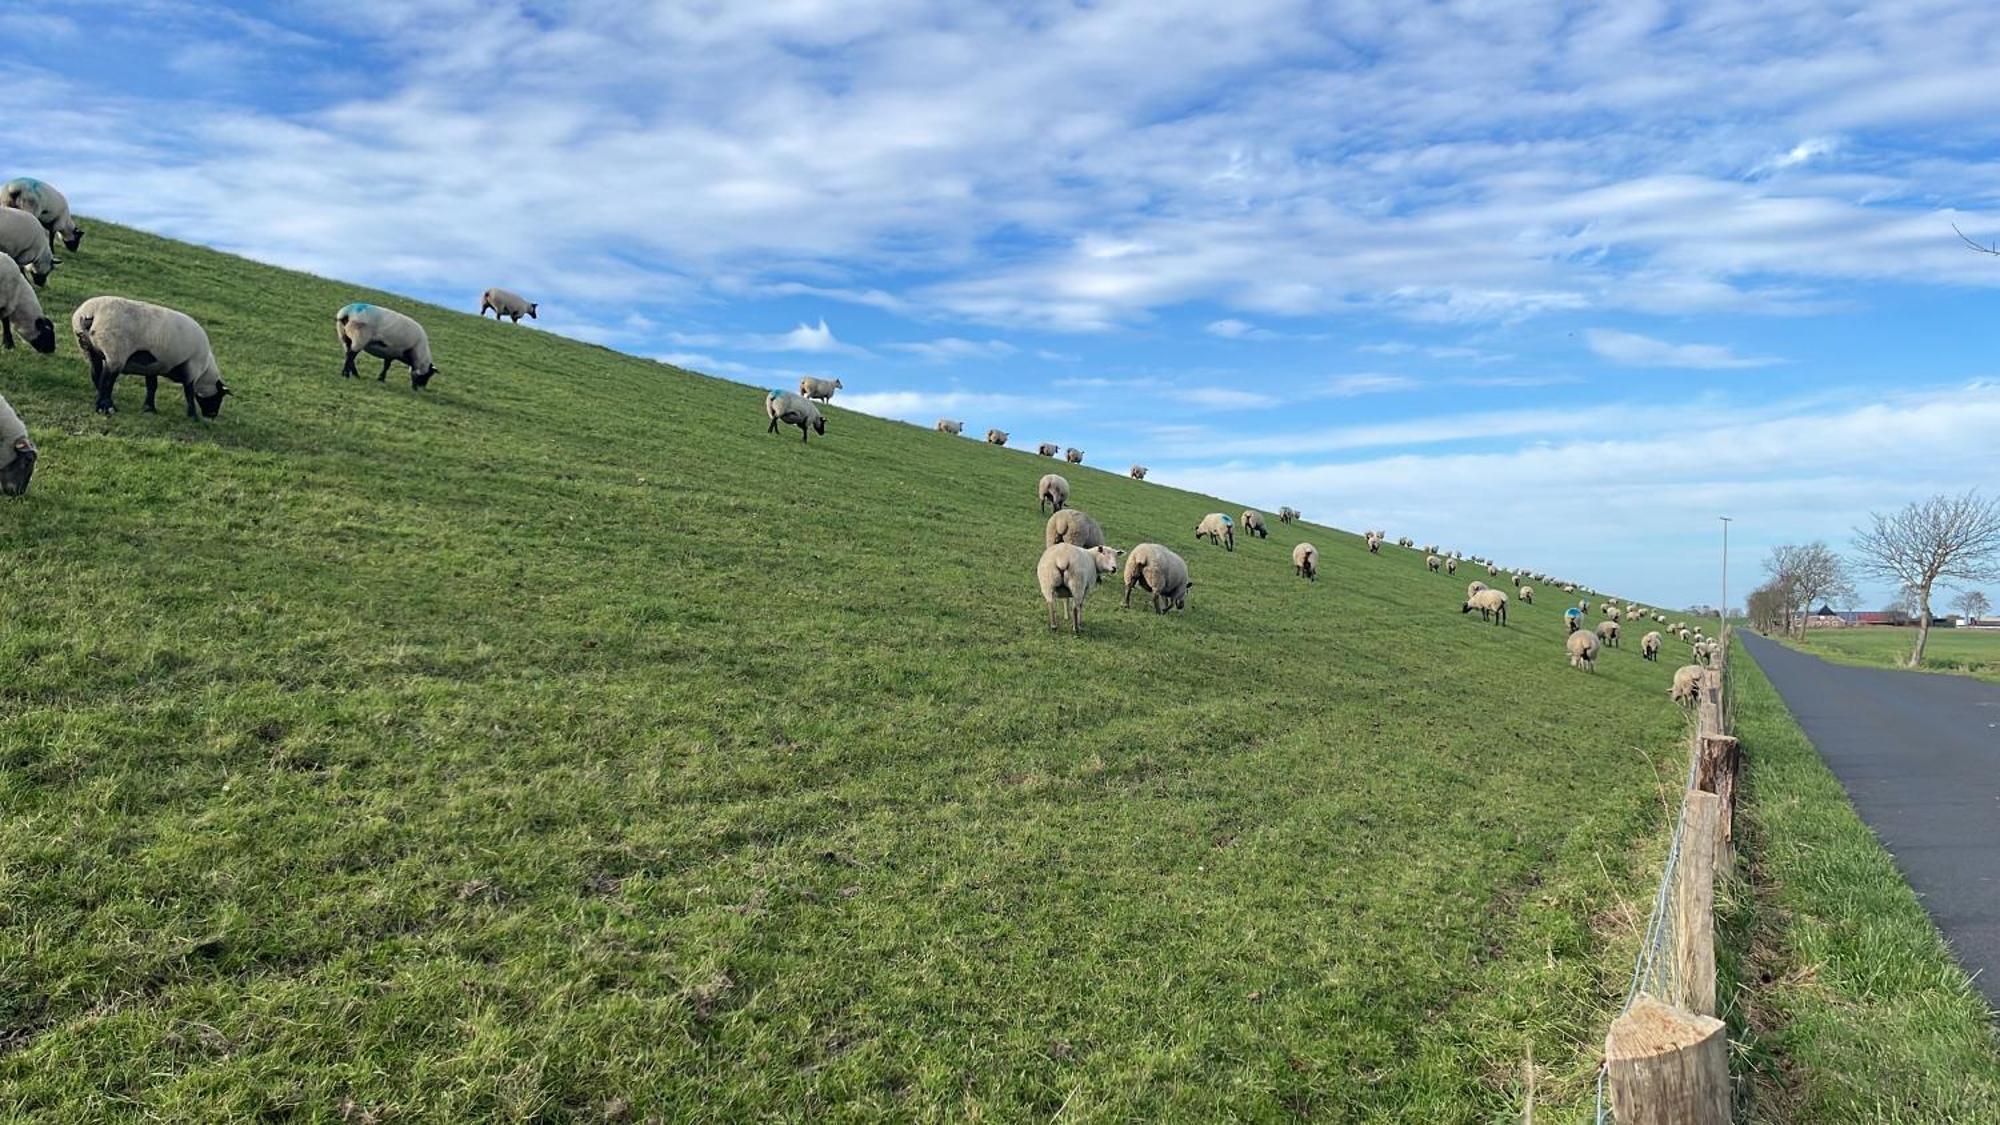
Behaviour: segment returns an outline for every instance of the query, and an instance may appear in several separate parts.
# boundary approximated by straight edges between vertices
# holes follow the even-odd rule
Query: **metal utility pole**
[[[1722,603],[1720,610],[1721,621],[1719,633],[1726,649],[1729,624],[1728,619],[1728,533],[1732,518],[1727,516],[1719,516],[1722,526],[1722,573],[1721,577]]]

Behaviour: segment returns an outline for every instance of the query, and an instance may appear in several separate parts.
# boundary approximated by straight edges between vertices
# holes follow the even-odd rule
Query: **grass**
[[[215,425],[138,412],[139,386],[121,385],[122,414],[98,418],[78,352],[0,354],[0,381],[44,452],[32,495],[0,506],[6,564],[0,662],[0,1118],[40,1120],[905,1119],[1494,1119],[1519,1112],[1531,1046],[1544,1122],[1581,1119],[1605,1022],[1620,998],[1682,756],[1682,720],[1634,642],[1587,675],[1565,667],[1558,606],[1520,607],[1504,630],[1457,613],[1465,580],[1424,574],[1420,556],[1323,528],[1284,528],[1229,553],[1191,541],[1193,523],[1222,502],[1085,468],[1064,471],[1117,544],[1158,538],[1188,555],[1197,581],[1188,614],[1165,619],[1092,601],[1083,638],[1049,634],[1034,580],[1041,459],[839,410],[824,441],[766,436],[759,390],[97,223],[44,295],[59,323],[83,297],[115,292],[182,307],[207,325],[235,395]],[[430,391],[339,378],[332,311],[361,298],[424,318],[442,369]],[[1322,581],[1295,579],[1288,551],[1305,534],[1322,548]]]
[[[1915,643],[1915,628],[1878,626],[1872,627],[1809,630],[1803,643],[1781,636],[1775,638],[1836,663],[1904,668]],[[2000,683],[2000,629],[1932,629],[1929,634],[1922,670],[1968,675]]]
[[[1723,924],[1739,992],[1732,1036],[1748,1074],[1751,1121],[1951,1123],[1991,1120],[2000,1099],[2000,1049],[1988,1009],[1910,889],[1748,653],[1737,647],[1732,667],[1736,729],[1743,746],[1745,767],[1739,821],[1750,880],[1737,890]]]

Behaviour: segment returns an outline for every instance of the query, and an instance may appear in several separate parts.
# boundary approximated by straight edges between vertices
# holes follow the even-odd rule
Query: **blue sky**
[[[217,4],[198,0],[79,0],[0,11],[13,120],[7,171],[57,182],[80,212],[469,309],[491,283],[543,302],[541,327],[763,386],[811,374],[843,378],[842,405],[926,424],[943,415],[1086,449],[1091,460],[1351,528],[1376,526],[1668,604],[1715,600],[1717,514],[1734,516],[1732,589],[1748,589],[1770,544],[1822,537],[1840,547],[1865,514],[1938,491],[2000,486],[2000,376],[1988,327],[2000,305],[2000,259],[1972,253],[1951,230],[2000,239],[2000,6],[1971,3],[1622,3],[1605,12],[1534,0],[1448,4],[1157,0],[969,6],[882,0],[669,3],[445,0]]]

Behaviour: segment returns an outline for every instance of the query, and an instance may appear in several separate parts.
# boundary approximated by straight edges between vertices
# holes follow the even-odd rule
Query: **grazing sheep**
[[[1457,557],[1447,558],[1445,565],[1446,573],[1450,575],[1455,575],[1458,564]]]
[[[12,259],[36,286],[44,286],[60,260],[56,258],[46,232],[31,214],[12,208],[0,208],[0,256]]]
[[[938,432],[954,435],[961,435],[965,424],[963,421],[940,418],[935,425]]]
[[[26,494],[38,457],[38,452],[24,424],[4,396],[0,396],[0,496],[20,496]]]
[[[1518,598],[1525,604],[1533,605],[1533,586],[1521,585],[1518,589]]]
[[[1259,538],[1268,538],[1268,532],[1263,518],[1257,510],[1247,509],[1241,513],[1241,521],[1247,535],[1253,535]]]
[[[1295,521],[1298,517],[1298,513],[1294,510],[1287,506],[1281,506],[1279,513],[1280,523],[1289,524]]]
[[[1490,563],[1486,564],[1486,569],[1489,577],[1496,577],[1499,573],[1499,568]]]
[[[1589,604],[1587,599],[1583,599],[1578,602],[1578,609],[1586,613],[1589,611]]]
[[[1085,548],[1102,546],[1105,542],[1103,531],[1096,521],[1086,513],[1077,509],[1070,508],[1060,510],[1050,517],[1045,527],[1045,546],[1063,543]]]
[[[1084,452],[1078,449],[1073,447],[1065,450],[1065,458],[1069,464],[1081,464],[1084,460]]]
[[[1197,538],[1208,538],[1213,545],[1223,545],[1228,550],[1233,552],[1234,536],[1234,525],[1230,517],[1222,513],[1208,513],[1198,524],[1194,532]]]
[[[777,433],[780,424],[796,426],[801,430],[802,443],[809,443],[809,431],[823,435],[826,431],[825,421],[816,405],[803,396],[788,391],[773,389],[767,393],[766,406],[769,423],[767,434]]]
[[[1150,470],[1145,466],[1136,464],[1130,467],[1129,473],[1132,479],[1143,481]]]
[[[1620,647],[1620,624],[1614,620],[1605,620],[1600,622],[1596,628],[1596,632],[1601,641],[1605,644],[1612,647]]]
[[[1483,619],[1492,620],[1498,627],[1506,624],[1508,603],[1507,594],[1497,589],[1483,588],[1469,595],[1462,607],[1462,613],[1469,613],[1476,609],[1481,613]]]
[[[1366,545],[1370,554],[1379,554],[1380,547],[1383,541],[1382,537],[1378,535],[1369,535],[1366,540]]]
[[[1069,483],[1061,476],[1052,473],[1041,476],[1038,486],[1038,507],[1053,512],[1061,512],[1067,504],[1069,495]]]
[[[1083,603],[1102,575],[1116,573],[1119,552],[1104,545],[1087,549],[1067,543],[1056,543],[1046,548],[1037,565],[1038,583],[1049,609],[1049,624],[1052,631],[1060,628],[1056,601],[1066,599],[1073,634],[1080,634]]]
[[[1677,638],[1687,643],[1692,643],[1692,637],[1690,631],[1684,628],[1675,631]]]
[[[1703,669],[1696,665],[1687,665],[1680,668],[1675,672],[1670,690],[1670,699],[1690,709],[1699,703],[1703,673]]]
[[[55,238],[60,237],[65,247],[72,252],[78,250],[84,234],[71,215],[66,197],[53,186],[38,180],[22,177],[0,185],[0,206],[23,211],[33,216],[45,230],[52,246]]]
[[[1428,571],[1432,573],[1436,573],[1440,571],[1443,561],[1433,554],[1426,557],[1425,562]]]
[[[996,429],[990,429],[986,432],[985,439],[987,443],[1002,446],[1006,445],[1010,435],[1006,432]]]
[[[1573,668],[1581,668],[1593,672],[1598,649],[1598,637],[1589,631],[1578,631],[1570,634],[1565,642],[1570,664]]]
[[[423,389],[438,370],[433,361],[426,332],[417,321],[399,312],[357,301],[341,308],[336,315],[337,336],[346,352],[341,374],[349,378],[357,378],[356,358],[362,351],[384,362],[377,381],[384,381],[393,362],[403,362],[410,368],[412,389]]]
[[[1292,554],[1296,574],[1315,582],[1318,566],[1318,552],[1315,546],[1309,542],[1301,542],[1294,547]]]
[[[527,300],[514,292],[494,286],[482,292],[480,314],[482,318],[489,309],[494,313],[496,322],[503,316],[511,318],[512,322],[517,324],[523,316],[538,320],[538,304]]]
[[[1142,543],[1131,550],[1126,559],[1123,606],[1129,608],[1132,591],[1135,585],[1150,592],[1155,613],[1164,613],[1171,609],[1185,610],[1187,593],[1192,584],[1186,562],[1182,557],[1158,543]]]
[[[1662,635],[1656,631],[1652,631],[1645,634],[1642,638],[1642,655],[1645,660],[1657,662],[1662,642]]]
[[[7,349],[14,349],[16,329],[34,350],[43,354],[53,354],[56,344],[55,328],[52,321],[45,316],[40,302],[26,276],[18,269],[0,268],[0,345]]]
[[[72,327],[79,346],[89,359],[98,413],[114,414],[113,390],[120,374],[144,375],[146,382],[145,412],[154,412],[158,381],[163,377],[182,386],[188,417],[216,418],[229,388],[224,384],[207,335],[196,320],[169,308],[113,296],[98,296],[85,301],[72,315]]]
[[[1046,457],[1054,457],[1058,455],[1060,451],[1060,447],[1055,443],[1049,442],[1042,442],[1037,445],[1036,450],[1037,454]]]
[[[799,393],[814,401],[830,401],[836,392],[844,387],[844,383],[839,379],[828,380],[807,376],[800,378]]]
[[[1617,607],[1613,606],[1606,609],[1604,615],[1609,621],[1618,622],[1622,620],[1621,612]]]
[[[1479,592],[1489,588],[1486,584],[1480,581],[1474,580],[1468,584],[1466,597],[1469,598]]]

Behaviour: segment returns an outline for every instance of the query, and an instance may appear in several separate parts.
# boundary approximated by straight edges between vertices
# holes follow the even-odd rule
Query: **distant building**
[[[1850,619],[1855,615],[1851,613],[1845,614],[1839,613],[1831,609],[1830,605],[1823,604],[1820,608],[1809,614],[1805,620],[1805,628],[1834,628],[1851,626],[1855,623]]]

